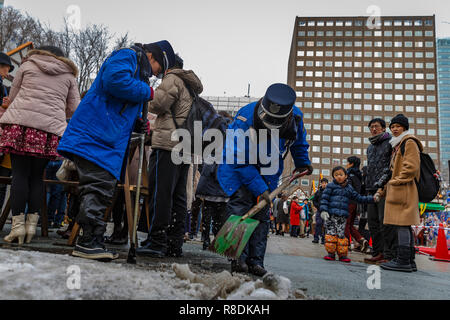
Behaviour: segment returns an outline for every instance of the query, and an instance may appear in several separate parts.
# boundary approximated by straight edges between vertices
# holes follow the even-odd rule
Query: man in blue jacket
[[[309,176],[313,171],[308,153],[309,145],[306,140],[306,131],[303,124],[302,113],[299,108],[295,106],[296,94],[294,90],[285,84],[274,84],[268,88],[264,98],[242,108],[228,128],[226,148],[224,148],[224,164],[220,164],[218,170],[218,179],[222,188],[230,198],[226,208],[227,216],[234,215],[245,215],[261,198],[271,203],[269,194],[277,188],[283,169],[283,161],[290,150],[297,171],[303,172],[307,169]],[[267,272],[264,268],[264,259],[270,222],[269,205],[252,218],[260,221],[239,259],[232,262],[231,268],[232,272],[248,272],[261,277]],[[250,137],[245,143],[238,143],[244,134]],[[276,164],[275,170],[270,169]]]
[[[106,224],[103,220],[104,213],[111,204],[117,183],[123,178],[127,162],[128,149],[131,136],[134,130],[144,132],[147,121],[142,118],[143,105],[153,99],[153,90],[149,84],[149,78],[154,75],[158,76],[163,74],[174,65],[175,55],[171,44],[166,40],[144,45],[136,44],[130,48],[121,49],[113,52],[104,63],[90,89],[78,107],[69,124],[60,142],[58,149],[59,153],[75,162],[79,176],[80,211],[76,218],[83,230],[83,235],[79,238],[72,255],[88,259],[103,260],[108,261],[118,258],[118,254],[106,249],[104,245],[104,233],[106,229]]]

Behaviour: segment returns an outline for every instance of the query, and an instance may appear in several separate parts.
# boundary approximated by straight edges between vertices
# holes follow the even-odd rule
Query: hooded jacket
[[[388,132],[382,134],[376,139],[372,141],[367,150],[367,174],[365,184],[366,191],[370,191],[373,192],[384,186],[389,180],[391,176],[390,166],[390,162],[392,150],[392,147],[389,141],[390,141],[392,137]]]
[[[335,179],[333,182],[328,184],[323,193],[321,197],[320,208],[320,212],[327,212],[331,215],[341,216],[348,217],[349,215],[348,207],[351,199],[359,203],[373,203],[373,196],[362,196],[356,192],[352,186],[348,182],[344,185],[338,184]]]
[[[138,63],[136,50],[128,49],[115,50],[103,64],[94,82],[74,114],[58,147],[58,153],[72,160],[74,155],[81,157],[97,165],[110,173],[119,181],[124,174],[130,138],[137,119],[142,110],[143,104],[148,102],[152,97],[153,90],[140,76],[140,67]]]
[[[179,127],[185,122],[191,108],[193,102],[193,98],[188,90],[187,85],[194,93],[199,94],[203,92],[203,86],[200,80],[193,71],[180,69],[173,69],[164,78],[160,86],[156,89],[153,101],[149,105],[149,111],[157,116],[152,132],[152,136],[151,140],[153,149],[161,149],[171,151],[180,142],[176,141],[171,141],[172,133],[176,130],[175,121]]]
[[[80,102],[80,95],[78,89],[76,78],[78,70],[75,64],[69,59],[62,57],[58,57],[47,51],[41,50],[32,50],[28,54],[15,76],[10,92],[9,96],[11,100],[11,104],[6,111],[0,110],[3,114],[0,121],[1,124],[15,124],[32,128],[51,133],[61,137],[66,129],[67,124],[66,119],[71,117]]]

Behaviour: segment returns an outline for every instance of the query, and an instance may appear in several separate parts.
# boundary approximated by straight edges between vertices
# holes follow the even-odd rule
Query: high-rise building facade
[[[439,89],[439,114],[440,132],[441,154],[441,162],[442,166],[441,170],[445,181],[450,184],[449,172],[450,150],[450,38],[438,39],[437,44],[438,77]]]
[[[378,21],[368,17],[296,17],[288,69],[288,83],[297,91],[297,104],[304,113],[304,121],[310,145],[310,158],[315,169],[311,178],[300,181],[304,187],[311,186],[311,180],[318,181],[320,174],[331,179],[331,169],[338,165],[346,165],[346,159],[353,155],[361,157],[363,165],[367,163],[366,151],[369,144],[370,133],[368,127],[369,121],[374,118],[382,118],[388,123],[396,114],[403,113],[410,119],[410,132],[416,135],[423,143],[427,151],[439,167],[439,138],[435,22],[434,16],[398,16],[394,17],[380,17]]]

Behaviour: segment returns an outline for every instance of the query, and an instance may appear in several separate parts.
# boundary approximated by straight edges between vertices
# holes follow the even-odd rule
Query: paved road
[[[304,239],[276,236],[271,235],[269,239],[265,261],[266,270],[285,276],[291,280],[293,289],[305,289],[307,296],[322,296],[326,298],[339,300],[344,299],[384,300],[411,299],[450,299],[450,263],[430,261],[426,256],[417,256],[417,263],[419,271],[415,273],[404,273],[380,270],[380,289],[368,290],[367,281],[372,274],[367,273],[368,265],[363,263],[364,255],[357,253],[350,253],[352,263],[330,262],[323,259],[325,251],[323,246],[311,243],[311,238]],[[230,264],[226,258],[208,251],[203,251],[200,241],[190,241],[184,245],[184,257],[179,259],[173,258],[158,259],[138,258],[138,265],[158,269],[162,264],[181,263],[187,263],[191,265],[192,270],[204,270],[212,272],[219,272],[225,269],[229,269]],[[23,246],[22,250],[36,250],[61,254],[68,254],[73,250],[66,245],[66,241],[61,239],[51,232],[49,238],[36,237],[32,244]],[[17,246],[5,244],[2,239],[9,231],[9,224],[0,234],[0,247],[18,250]],[[116,263],[125,263],[129,247],[125,246],[116,247],[122,256]],[[141,240],[145,239],[145,235],[140,234]]]
[[[394,272],[380,269],[380,289],[367,289],[368,278],[372,276],[370,284],[376,284],[373,280],[373,272],[367,273],[369,265],[362,262],[365,256],[359,253],[351,253],[352,262],[349,264],[327,261],[322,258],[326,253],[323,246],[311,243],[311,239],[298,239],[287,237],[271,236],[269,240],[265,263],[267,269],[291,279],[293,288],[306,288],[308,295],[320,295],[330,299],[360,299],[369,300],[373,299],[380,300],[413,299],[450,299],[450,263],[431,261],[425,256],[417,256],[416,260],[419,271],[414,273]]]

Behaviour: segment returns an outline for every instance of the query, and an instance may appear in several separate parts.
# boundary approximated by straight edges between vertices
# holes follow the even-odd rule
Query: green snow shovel
[[[209,248],[210,251],[226,256],[232,259],[237,259],[241,254],[255,229],[258,225],[260,221],[251,218],[269,204],[265,200],[261,200],[258,204],[251,209],[248,213],[242,216],[231,215],[219,231]],[[307,170],[306,172],[299,173],[293,176],[290,180],[286,180],[283,184],[270,194],[270,199],[273,200],[278,194],[284,190],[295,180],[307,174]]]

